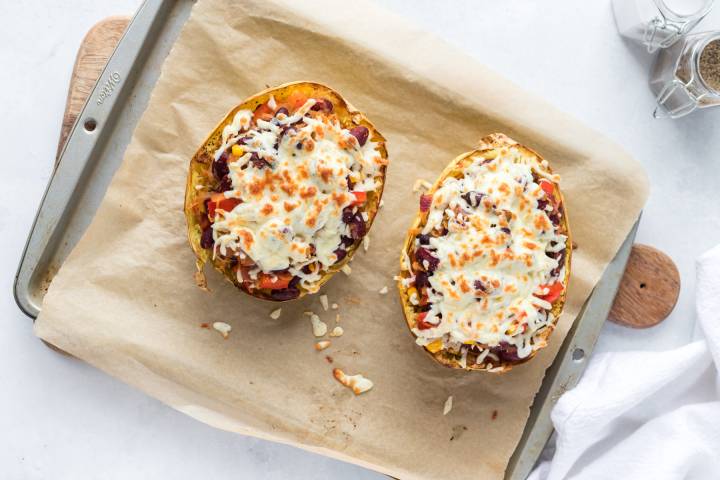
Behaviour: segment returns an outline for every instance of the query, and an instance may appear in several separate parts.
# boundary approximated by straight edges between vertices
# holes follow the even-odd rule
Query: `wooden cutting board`
[[[635,244],[632,250],[625,273],[609,317],[613,321],[619,324],[636,328],[646,328],[657,324],[669,315],[676,303],[680,288],[680,280],[678,272],[672,260],[662,252],[652,247]],[[70,83],[57,154],[59,156],[70,132],[95,84],[130,21],[130,17],[114,16],[103,20],[92,27],[82,42],[77,55]]]

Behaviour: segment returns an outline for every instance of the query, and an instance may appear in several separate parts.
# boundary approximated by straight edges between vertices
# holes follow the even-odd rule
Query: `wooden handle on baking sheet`
[[[656,325],[666,318],[672,311],[678,299],[680,288],[680,279],[678,270],[671,258],[660,250],[647,245],[634,244],[621,283],[609,316],[610,320],[621,325],[637,328],[646,328]]]

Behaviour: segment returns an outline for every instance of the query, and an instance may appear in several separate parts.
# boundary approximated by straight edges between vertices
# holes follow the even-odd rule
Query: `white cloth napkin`
[[[541,463],[527,480],[596,479],[646,480],[685,479],[711,480],[720,478],[720,296],[720,245],[702,255],[697,263],[696,313],[703,339],[673,350],[661,352],[611,352],[594,357],[577,387],[562,396],[552,412],[552,419],[557,435],[555,456],[549,461]]]

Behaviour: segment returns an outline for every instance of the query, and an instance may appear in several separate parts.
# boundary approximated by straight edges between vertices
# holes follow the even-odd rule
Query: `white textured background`
[[[0,479],[254,478],[273,479],[385,478],[365,470],[294,449],[215,430],[170,409],[90,367],[49,350],[32,335],[31,321],[16,308],[12,295],[13,276],[33,217],[51,172],[72,64],[80,41],[92,24],[110,14],[132,14],[140,0],[0,1],[0,137],[3,143],[0,182],[0,244],[2,332],[0,336]],[[621,144],[646,167],[653,187],[637,240],[661,248],[675,259],[684,283],[677,308],[667,321],[648,331],[633,331],[607,324],[598,349],[662,349],[688,341],[694,325],[694,258],[718,242],[720,227],[720,109],[701,112],[677,122],[652,120],[653,98],[645,84],[651,59],[640,49],[631,47],[617,36],[609,0],[534,2],[523,0],[462,0],[439,2],[432,0],[377,0],[466,51],[526,89],[540,95]],[[720,5],[698,29],[720,28]]]

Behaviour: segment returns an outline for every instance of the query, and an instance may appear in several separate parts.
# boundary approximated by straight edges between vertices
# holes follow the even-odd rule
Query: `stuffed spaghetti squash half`
[[[388,161],[384,138],[365,117],[329,87],[317,83],[296,82],[263,91],[249,98],[230,111],[203,143],[190,162],[184,206],[190,243],[197,258],[196,282],[205,288],[204,265],[208,262],[241,290],[257,298],[274,301],[287,301],[315,292],[349,261],[373,223],[382,195]]]
[[[458,157],[449,164],[429,191],[420,197],[420,211],[409,232],[401,254],[401,274],[398,281],[400,296],[406,322],[417,342],[440,363],[452,368],[502,372],[530,359],[545,346],[563,308],[570,274],[571,241],[568,221],[558,176],[553,174],[547,162],[536,153],[501,134],[495,134],[482,139],[477,148]]]

